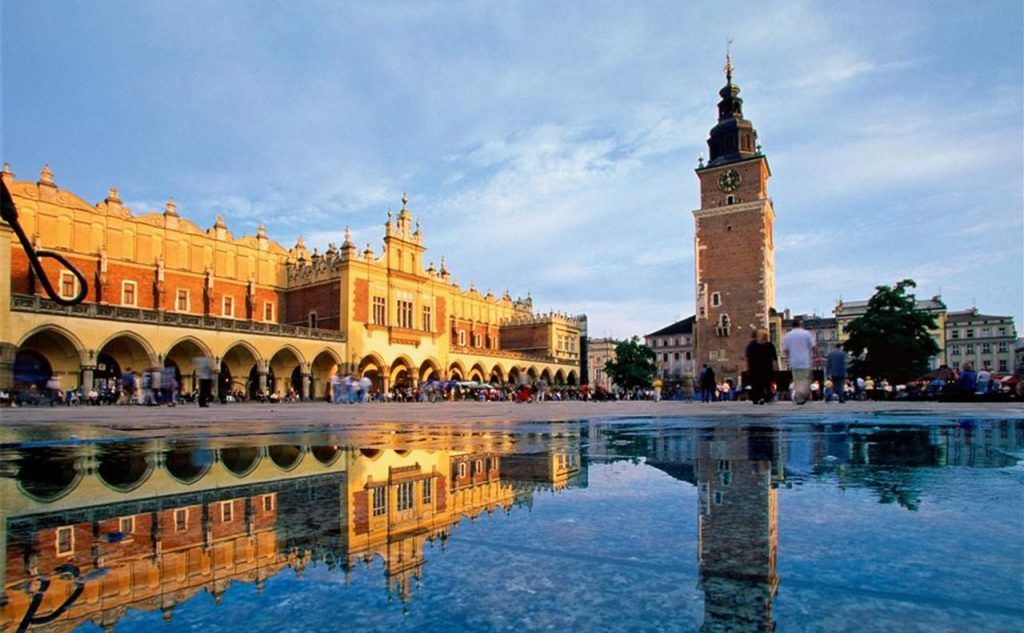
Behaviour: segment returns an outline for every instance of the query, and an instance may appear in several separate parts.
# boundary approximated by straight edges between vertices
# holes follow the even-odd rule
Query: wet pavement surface
[[[361,630],[940,631],[1020,631],[1024,623],[1024,420],[995,410],[983,415],[929,415],[927,411],[804,409],[751,417],[745,408],[720,408],[712,415],[605,415],[569,422],[496,415],[491,420],[378,420],[366,412],[315,424],[316,406],[307,418],[278,423],[260,416],[217,424],[180,416],[177,425],[149,412],[75,421],[66,414],[38,425],[24,415],[0,427],[0,519],[4,546],[0,630],[141,630],[266,631]]]

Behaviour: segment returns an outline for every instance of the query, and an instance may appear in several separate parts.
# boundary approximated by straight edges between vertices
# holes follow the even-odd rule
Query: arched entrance
[[[466,371],[460,362],[457,361],[450,364],[448,372],[448,380],[461,381],[465,380]]]
[[[384,385],[384,376],[385,374],[383,361],[377,355],[370,355],[363,358],[358,365],[358,376],[371,379],[372,389],[376,391],[383,391]]]
[[[503,371],[500,365],[495,365],[491,370],[488,382],[493,385],[500,385],[504,384],[505,380]]]
[[[300,395],[302,391],[301,374],[302,359],[296,350],[290,347],[283,347],[272,356],[269,364],[267,386],[267,393],[280,392],[281,395],[286,395],[292,388]]]
[[[400,357],[393,362],[390,371],[390,384],[392,389],[404,389],[414,386],[415,379],[413,367],[411,361],[404,357]]]
[[[554,384],[560,386],[565,384],[565,376],[563,370],[559,368],[556,372],[554,376]]]
[[[567,377],[567,381],[568,385],[572,386],[576,386],[578,383],[578,378],[576,373],[574,370],[570,370]]]
[[[180,340],[172,345],[164,355],[164,367],[175,367],[179,388],[183,393],[198,390],[199,386],[196,362],[199,357],[211,357],[212,355],[208,348],[195,338],[189,337]]]
[[[222,399],[230,393],[243,397],[253,398],[259,388],[258,373],[258,367],[261,360],[255,350],[245,343],[239,342],[230,347],[224,355],[221,362],[219,380],[220,395]]]
[[[428,359],[422,363],[419,370],[419,380],[421,383],[429,381],[434,381],[442,379],[438,363],[432,359]]]
[[[14,389],[30,389],[34,384],[37,389],[44,388],[49,377],[56,377],[60,382],[62,388],[73,388],[79,386],[82,355],[80,344],[69,334],[57,328],[47,327],[34,332],[23,340],[16,351],[13,370]]]
[[[311,373],[310,398],[317,399],[330,398],[331,387],[330,382],[333,375],[337,372],[340,361],[330,350],[323,350],[316,356],[311,365]]]
[[[552,376],[549,369],[545,368],[540,375],[540,380],[544,382],[545,384],[549,385],[553,384]]]
[[[479,382],[484,382],[487,373],[483,367],[479,364],[474,364],[469,373],[469,380]]]
[[[113,360],[122,372],[126,373],[130,371],[137,375],[149,368],[156,366],[155,355],[145,341],[134,334],[125,332],[108,339],[99,349],[99,356],[105,355]]]
[[[522,375],[520,369],[517,367],[511,367],[508,373],[508,383],[514,385],[518,385],[522,383]]]

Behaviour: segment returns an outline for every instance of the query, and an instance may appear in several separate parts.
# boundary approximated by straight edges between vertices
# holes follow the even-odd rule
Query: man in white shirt
[[[782,348],[793,376],[793,400],[799,405],[803,405],[808,398],[812,364],[816,342],[813,334],[803,328],[803,319],[797,316],[794,320],[794,328],[783,337]]]

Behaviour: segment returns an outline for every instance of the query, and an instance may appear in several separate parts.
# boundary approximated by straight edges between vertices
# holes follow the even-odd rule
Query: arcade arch
[[[500,365],[496,364],[491,370],[488,382],[491,384],[499,385],[504,384],[505,378],[504,373]]]
[[[180,339],[170,346],[164,355],[164,367],[174,367],[179,389],[183,392],[190,392],[199,389],[197,359],[201,357],[211,358],[212,354],[208,347],[196,338],[189,336]]]
[[[253,380],[254,371],[257,377],[262,361],[257,351],[247,343],[240,341],[231,346],[223,355],[219,370],[219,388],[222,399],[228,394],[238,392],[252,399],[260,387],[258,380]]]
[[[341,359],[336,356],[333,351],[326,349],[317,354],[310,366],[311,374],[309,397],[313,399],[329,399],[331,394],[331,377],[337,373]]]
[[[260,450],[252,446],[223,447],[219,452],[220,460],[224,465],[227,470],[236,476],[241,477],[249,473],[257,466],[261,459]]]
[[[419,371],[419,379],[420,383],[432,380],[440,380],[442,376],[439,363],[432,358],[429,358],[421,364]]]
[[[381,358],[374,353],[363,358],[358,365],[358,373],[360,377],[365,377],[370,379],[372,384],[372,388],[377,391],[382,391],[384,387],[385,368],[386,366]]]
[[[485,378],[488,374],[484,367],[479,363],[475,363],[472,367],[469,372],[469,380],[479,382],[484,382]]]
[[[393,388],[405,388],[414,386],[415,380],[415,373],[414,366],[410,359],[404,355],[399,357],[392,363],[390,371],[390,386]]]
[[[300,394],[302,390],[301,377],[303,360],[298,351],[290,345],[286,345],[275,352],[268,363],[268,371],[266,389],[267,393],[281,392],[286,395],[291,388]]]
[[[461,381],[465,379],[466,372],[464,367],[460,361],[454,361],[449,365],[448,376],[449,380]]]
[[[98,349],[98,357],[106,356],[112,359],[118,365],[121,372],[131,371],[136,374],[157,365],[156,356],[148,342],[136,334],[129,332],[122,332],[109,337]]]
[[[47,326],[35,330],[25,337],[17,348],[13,372],[14,388],[19,389],[27,389],[31,384],[42,390],[51,376],[58,378],[64,388],[77,386],[84,348],[74,335],[60,328]]]

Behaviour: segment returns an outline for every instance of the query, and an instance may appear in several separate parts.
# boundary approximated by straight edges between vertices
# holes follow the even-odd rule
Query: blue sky
[[[538,308],[589,314],[591,335],[627,336],[651,331],[693,312],[693,209],[698,205],[698,183],[693,171],[715,118],[726,36],[732,36],[736,78],[773,170],[779,308],[828,314],[838,298],[867,299],[875,285],[914,277],[920,297],[941,293],[949,308],[1013,315],[1022,328],[1024,269],[1024,11],[1020,2],[738,2],[724,3],[480,2],[35,2],[3,0],[2,155],[20,179],[35,180],[43,163],[50,163],[58,185],[97,203],[113,185],[135,213],[160,210],[171,195],[185,216],[208,228],[219,213],[236,235],[253,234],[259,221],[287,248],[301,233],[312,246],[340,243],[347,224],[359,242],[379,247],[386,213],[407,191],[434,261],[443,255],[461,286],[532,295]]]

